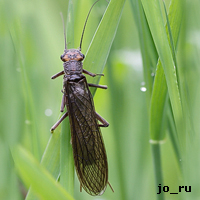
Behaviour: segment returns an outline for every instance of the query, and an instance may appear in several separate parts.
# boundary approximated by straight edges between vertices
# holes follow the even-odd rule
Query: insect
[[[107,89],[107,86],[93,84],[87,83],[86,77],[82,74],[84,73],[93,77],[97,75],[104,75],[102,74],[95,74],[83,69],[83,64],[84,56],[81,52],[81,48],[83,36],[88,17],[93,7],[99,0],[97,0],[91,7],[86,19],[81,38],[79,49],[67,49],[65,29],[64,27],[65,47],[64,53],[60,57],[63,62],[64,70],[52,76],[52,80],[62,75],[63,75],[63,96],[60,110],[63,112],[66,105],[68,111],[50,128],[52,133],[60,123],[68,116],[69,116],[71,134],[71,140],[73,151],[74,162],[77,175],[79,179],[81,188],[83,187],[86,192],[91,195],[103,195],[108,183],[113,192],[113,190],[108,180],[108,167],[106,151],[100,129],[100,127],[108,127],[109,123],[98,114],[96,112],[94,107],[93,98],[89,89],[89,87],[93,87]],[[98,123],[99,120],[102,123]]]

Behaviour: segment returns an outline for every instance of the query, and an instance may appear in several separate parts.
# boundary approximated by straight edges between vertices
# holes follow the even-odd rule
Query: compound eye
[[[61,55],[60,58],[63,62],[69,61],[71,57],[72,56],[65,53]]]
[[[84,54],[81,53],[80,56],[82,61],[85,57]]]

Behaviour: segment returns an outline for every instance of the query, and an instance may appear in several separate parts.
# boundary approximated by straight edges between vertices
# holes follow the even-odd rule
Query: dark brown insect
[[[92,84],[87,83],[86,77],[81,73],[84,73],[94,77],[97,75],[104,75],[102,74],[94,74],[83,69],[83,65],[82,63],[84,56],[81,52],[81,48],[82,40],[87,20],[92,8],[99,0],[92,5],[92,6],[87,16],[82,35],[79,49],[67,49],[66,40],[66,35],[65,38],[65,48],[64,52],[61,56],[61,60],[65,63],[63,63],[64,70],[51,77],[54,79],[61,75],[64,75],[63,79],[63,96],[61,106],[61,112],[63,112],[66,105],[67,111],[51,129],[52,133],[60,123],[68,116],[69,116],[70,125],[72,142],[73,154],[76,171],[80,182],[81,188],[83,187],[86,192],[91,195],[101,195],[105,190],[108,184],[110,185],[108,181],[108,166],[106,152],[103,140],[100,129],[100,127],[106,127],[110,124],[105,120],[98,114],[95,111],[93,100],[93,98],[90,92],[89,87],[95,87],[105,89],[107,89],[107,86],[98,85]],[[102,123],[100,124],[98,123],[98,119]]]

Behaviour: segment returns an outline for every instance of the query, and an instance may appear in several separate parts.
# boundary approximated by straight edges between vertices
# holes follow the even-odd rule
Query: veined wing
[[[93,103],[93,99],[88,87],[85,77],[77,82],[73,82],[67,81],[67,84],[64,85],[66,92],[67,96],[67,106],[69,115],[72,138],[73,153],[75,164],[77,174],[82,187],[86,190],[85,191],[91,195],[98,195],[104,192],[106,188],[108,181],[108,173],[107,158],[102,136],[98,124],[95,114],[95,111]]]

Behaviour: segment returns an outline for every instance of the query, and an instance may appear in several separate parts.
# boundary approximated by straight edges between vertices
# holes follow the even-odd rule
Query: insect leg
[[[57,122],[53,125],[51,129],[50,130],[52,134],[53,132],[64,119],[68,116],[68,112],[66,112]]]
[[[82,192],[82,184],[80,182],[80,192]]]
[[[63,95],[61,105],[60,112],[63,112],[64,110],[65,105],[66,101],[66,97],[64,93]]]
[[[108,184],[110,187],[112,191],[113,193],[114,191],[114,190],[110,183],[108,181]]]
[[[64,74],[64,70],[52,76],[51,79],[54,79]]]
[[[96,118],[101,122],[103,123],[98,125],[100,126],[98,127],[108,127],[109,125],[109,123],[97,113],[95,111]]]
[[[107,86],[105,85],[100,85],[89,83],[88,82],[88,86],[91,87],[95,87],[103,89],[107,89]]]
[[[98,76],[96,75],[103,76],[105,75],[103,74],[98,74],[92,73],[84,69],[83,68],[83,73],[84,73],[93,77]]]

